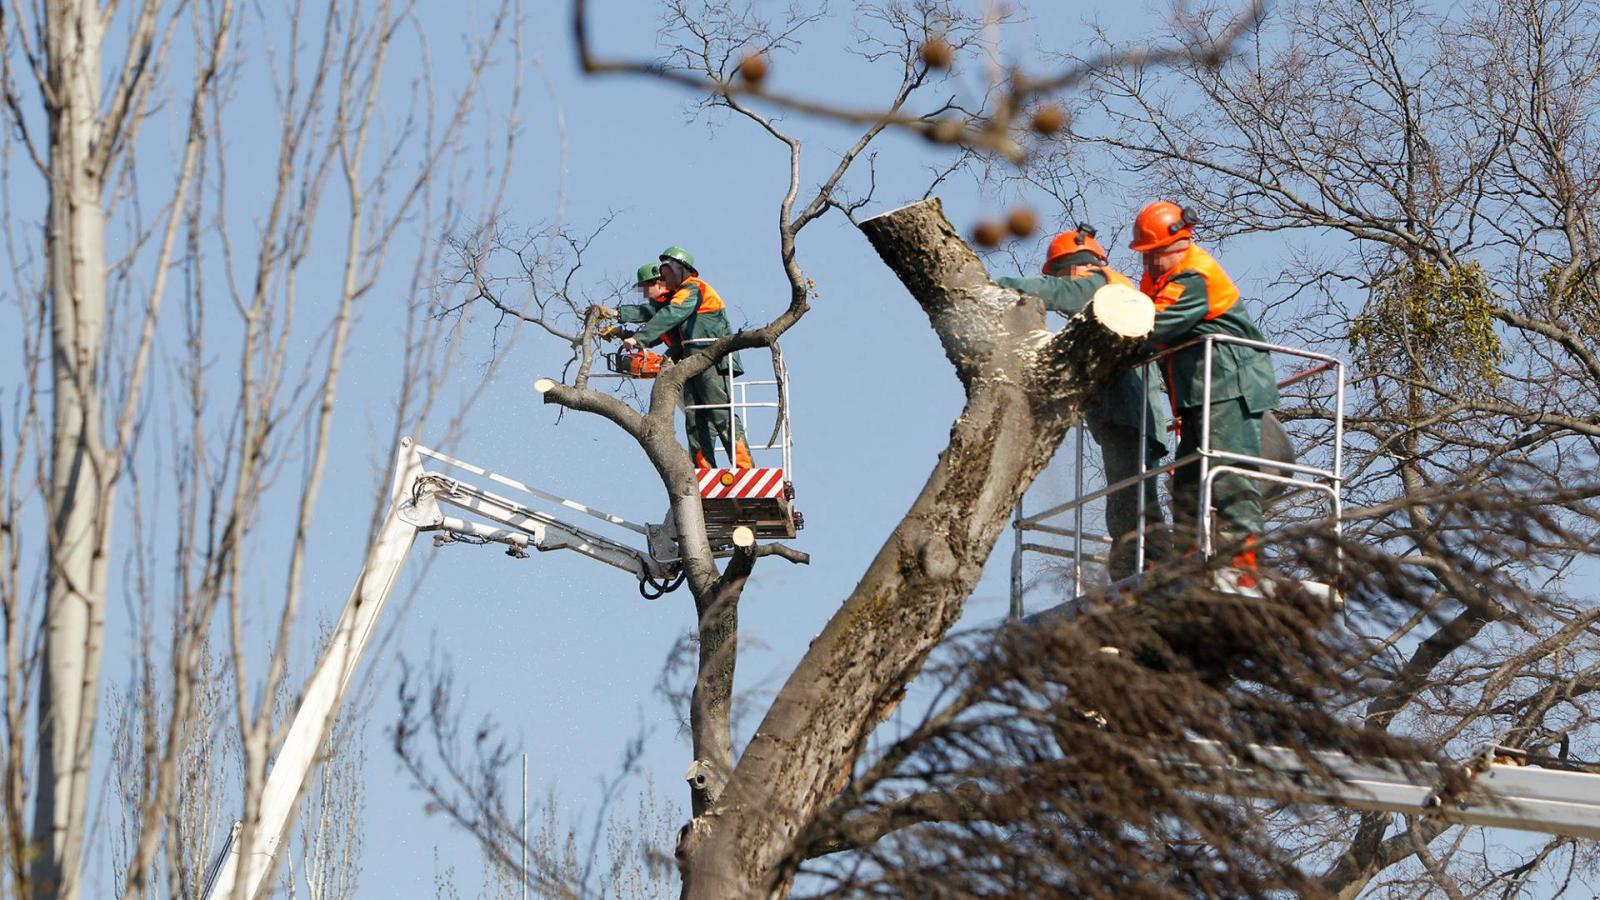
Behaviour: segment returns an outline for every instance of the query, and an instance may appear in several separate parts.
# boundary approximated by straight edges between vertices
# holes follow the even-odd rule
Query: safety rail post
[[[1083,536],[1083,508],[1081,504],[1074,509],[1074,551],[1073,564],[1074,594],[1082,594],[1083,558],[1082,550]],[[1080,497],[1083,492],[1083,471],[1085,442],[1083,424],[1081,418],[1075,427],[1077,463],[1074,476],[1075,484],[1075,494]]]
[[[1020,619],[1024,615],[1023,596],[1024,589],[1022,564],[1023,542],[1023,504],[1020,496],[1013,515],[1012,525],[1014,544],[1010,567],[1010,583],[1011,591],[1009,617],[1014,620]]]
[[[1210,480],[1208,476],[1211,453],[1211,417],[1213,354],[1213,335],[1207,335],[1203,340],[1203,382],[1199,469],[1196,487],[1196,503],[1194,526],[1200,531],[1197,540],[1203,558],[1208,559],[1212,556],[1210,501]]]
[[[1139,365],[1140,387],[1140,401],[1144,406],[1139,415],[1139,441],[1137,449],[1140,475],[1149,469],[1147,451],[1149,444],[1148,428],[1151,416],[1148,408],[1150,364]],[[1147,503],[1145,482],[1141,479],[1134,487],[1137,492],[1137,508],[1135,564],[1134,574],[1144,572],[1146,553],[1146,529]],[[1113,535],[1112,553],[1115,551],[1115,541],[1118,536]]]
[[[790,412],[792,400],[791,388],[786,365],[780,352],[772,355],[775,380],[779,382],[777,386],[781,429],[782,459],[785,477],[792,484],[794,480],[792,464],[792,434],[790,418]]]
[[[1345,365],[1336,360],[1334,364],[1336,397],[1335,401],[1334,458],[1333,462],[1334,484],[1342,485],[1344,477],[1343,472],[1344,417],[1345,405]],[[1342,574],[1343,570],[1344,554],[1342,543],[1342,490],[1334,493],[1333,527],[1335,539],[1335,560],[1338,571]]]

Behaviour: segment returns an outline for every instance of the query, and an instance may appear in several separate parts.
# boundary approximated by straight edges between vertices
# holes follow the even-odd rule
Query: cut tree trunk
[[[686,829],[679,847],[686,898],[767,897],[786,893],[805,850],[794,843],[844,786],[872,729],[888,714],[928,655],[955,623],[1020,495],[1046,463],[1087,400],[1103,389],[1120,366],[1133,361],[1153,323],[1153,307],[1143,295],[1125,288],[1102,290],[1088,310],[1052,336],[1040,301],[996,286],[932,199],[864,221],[861,229],[927,314],[967,392],[967,402],[926,485],[851,594],[820,634],[776,698],[715,805]]]

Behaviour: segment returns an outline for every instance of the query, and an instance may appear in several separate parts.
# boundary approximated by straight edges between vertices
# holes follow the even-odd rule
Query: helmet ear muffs
[[[1168,234],[1176,234],[1184,228],[1191,227],[1197,224],[1187,207],[1179,207],[1180,215],[1178,220],[1169,224],[1168,229]]]

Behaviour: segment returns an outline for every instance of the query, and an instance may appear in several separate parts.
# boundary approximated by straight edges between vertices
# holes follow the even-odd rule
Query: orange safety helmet
[[[1147,206],[1139,212],[1135,219],[1133,229],[1133,239],[1129,246],[1132,250],[1142,253],[1170,245],[1181,239],[1192,238],[1194,223],[1187,210],[1169,201],[1158,201]]]
[[[1041,269],[1042,274],[1049,275],[1052,265],[1065,258],[1087,252],[1096,256],[1095,262],[1104,263],[1109,257],[1101,244],[1096,239],[1096,229],[1087,224],[1078,223],[1076,230],[1066,231],[1057,235],[1050,243],[1046,260]]]

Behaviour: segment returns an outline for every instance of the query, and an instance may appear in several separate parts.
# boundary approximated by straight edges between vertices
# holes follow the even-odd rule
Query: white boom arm
[[[1461,766],[1468,788],[1457,792],[1447,790],[1444,774],[1437,765],[1364,762],[1342,753],[1321,751],[1312,754],[1327,774],[1315,773],[1295,752],[1281,747],[1251,746],[1244,758],[1235,758],[1215,742],[1193,741],[1190,755],[1169,760],[1192,789],[1219,794],[1321,804],[1434,818],[1453,824],[1507,828],[1600,840],[1600,773],[1495,762],[1509,751],[1486,748]]]
[[[260,799],[258,818],[248,848],[240,846],[241,825],[236,822],[221,854],[208,873],[203,895],[209,900],[232,897],[242,880],[245,898],[255,898],[267,874],[292,810],[317,763],[321,747],[416,537],[426,531],[436,532],[441,543],[460,535],[507,544],[511,555],[522,556],[529,545],[538,550],[570,549],[629,572],[640,579],[669,577],[668,566],[651,554],[579,529],[551,516],[452,477],[424,471],[423,457],[436,459],[648,536],[652,530],[534,489],[418,446],[408,437],[400,442],[387,511],[326,649],[308,682],[284,742],[273,762]],[[446,516],[439,507],[445,503],[474,515],[474,519]]]

